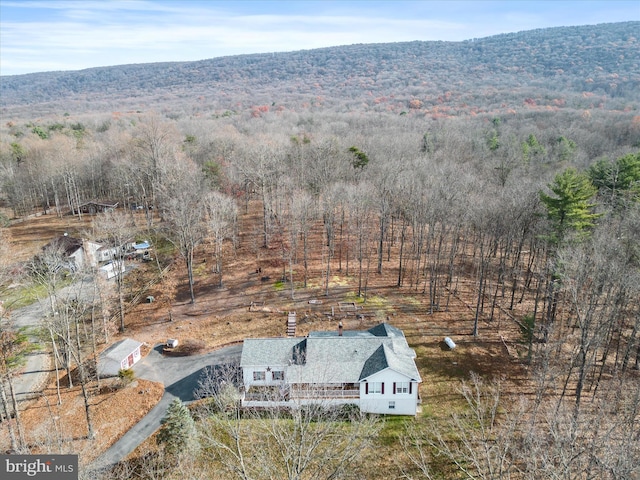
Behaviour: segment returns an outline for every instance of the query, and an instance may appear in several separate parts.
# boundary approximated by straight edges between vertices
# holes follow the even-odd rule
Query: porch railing
[[[244,401],[287,401],[293,399],[335,399],[360,398],[360,393],[359,389],[294,389],[296,388],[279,393],[255,391],[249,391],[244,393]]]

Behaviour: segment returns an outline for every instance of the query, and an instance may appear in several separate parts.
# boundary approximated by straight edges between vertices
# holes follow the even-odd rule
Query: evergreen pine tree
[[[600,160],[591,166],[588,172],[589,177],[601,196],[615,207],[623,206],[626,200],[633,202],[640,200],[640,152],[627,154],[619,158],[614,162],[604,159]]]
[[[548,219],[551,223],[552,232],[550,238],[553,243],[561,244],[570,233],[579,238],[585,235],[594,225],[595,220],[599,215],[593,212],[595,204],[590,202],[597,192],[596,188],[591,182],[587,175],[579,173],[574,168],[570,168],[556,176],[553,183],[548,186],[554,195],[540,194],[542,201],[546,207]]]
[[[195,422],[186,406],[179,399],[175,399],[170,405],[165,416],[161,421],[162,426],[157,436],[157,443],[164,446],[166,452],[172,455],[180,453],[189,449],[195,442],[197,433],[196,431]]]

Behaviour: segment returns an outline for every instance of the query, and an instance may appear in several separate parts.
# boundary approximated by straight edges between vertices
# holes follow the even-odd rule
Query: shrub
[[[135,377],[135,372],[131,369],[120,369],[118,372],[118,376],[121,381],[123,385],[127,385],[133,381]]]

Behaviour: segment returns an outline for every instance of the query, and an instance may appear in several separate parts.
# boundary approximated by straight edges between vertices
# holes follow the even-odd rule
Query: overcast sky
[[[640,20],[640,0],[602,1],[517,0],[507,1],[374,1],[312,1],[118,0],[0,0],[0,75],[11,75],[41,71],[76,70],[90,67],[153,62],[196,60],[239,54],[290,51],[348,44],[426,40],[462,40],[538,28]]]

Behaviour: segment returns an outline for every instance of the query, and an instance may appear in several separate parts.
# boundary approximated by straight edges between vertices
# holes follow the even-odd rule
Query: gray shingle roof
[[[380,345],[372,355],[366,360],[361,372],[360,376],[360,380],[361,380],[387,368],[389,366],[386,358],[384,345]]]
[[[282,366],[286,368],[286,378],[293,382],[302,383],[356,383],[386,368],[390,368],[414,380],[421,381],[414,361],[415,353],[408,345],[402,331],[387,324],[381,324],[368,331],[345,331],[341,337],[337,332],[311,332],[307,339],[291,338],[245,339],[241,360],[241,367],[262,366]],[[297,355],[294,361],[294,351],[302,352]]]
[[[299,338],[286,338],[281,338],[245,339],[244,341],[240,363],[241,367],[280,365],[287,365],[292,361],[293,347],[300,343],[305,339]]]
[[[399,329],[389,324],[385,323],[381,323],[372,328],[367,331],[368,332],[375,336],[382,337],[404,337],[404,333]]]
[[[118,362],[122,360],[135,351],[139,347],[143,345],[142,343],[135,340],[128,338],[127,338],[115,343],[103,351],[100,355],[101,357],[111,359],[117,360]]]

